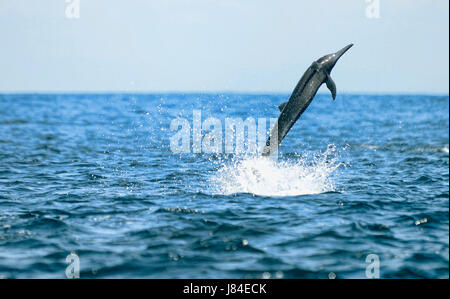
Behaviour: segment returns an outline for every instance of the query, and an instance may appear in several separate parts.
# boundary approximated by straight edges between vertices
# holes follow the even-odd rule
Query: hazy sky
[[[141,92],[164,91],[213,91],[290,92],[306,69],[317,58],[335,51],[352,42],[356,45],[340,59],[332,73],[338,92],[400,93],[449,93],[449,0],[379,0],[380,18],[367,18],[366,9],[369,4],[364,0],[316,0],[312,1],[252,0],[80,0],[80,19],[66,18],[66,0],[0,0],[0,92],[29,92],[136,91]]]

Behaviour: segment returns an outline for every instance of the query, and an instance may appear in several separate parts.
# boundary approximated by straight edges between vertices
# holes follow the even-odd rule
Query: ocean
[[[287,100],[289,94],[239,94],[163,93],[155,94],[0,94],[0,278],[65,278],[78,269],[81,278],[449,278],[449,97],[421,95],[363,95],[339,94],[334,102],[329,94],[319,94],[280,145],[278,155],[272,159],[262,158],[250,151],[237,153],[227,150],[226,137],[227,119],[254,120],[260,130],[258,119],[268,120],[279,116],[278,105]],[[202,122],[211,119],[218,126],[219,140],[215,151],[206,151],[203,146],[208,130],[201,130],[199,140],[194,133],[195,118],[200,113]],[[181,128],[180,123],[186,125],[187,139],[172,142]],[[185,141],[183,151],[175,149]]]

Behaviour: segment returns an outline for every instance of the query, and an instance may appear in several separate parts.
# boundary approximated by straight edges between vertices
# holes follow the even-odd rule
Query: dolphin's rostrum
[[[277,150],[278,146],[294,124],[310,104],[317,92],[317,91],[324,82],[330,90],[334,101],[336,94],[336,86],[330,75],[331,71],[338,60],[353,44],[349,44],[338,52],[324,56],[316,61],[315,60],[303,75],[292,93],[288,101],[279,106],[281,113],[274,127],[273,127],[265,146],[262,151],[262,156],[268,156]]]

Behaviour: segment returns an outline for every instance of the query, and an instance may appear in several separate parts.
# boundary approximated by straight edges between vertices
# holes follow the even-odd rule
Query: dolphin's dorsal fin
[[[335,100],[336,96],[336,85],[332,79],[330,75],[330,74],[327,73],[326,84],[328,88],[331,92],[333,100]]]
[[[277,107],[280,109],[278,110],[282,111],[287,104],[289,102],[285,102],[283,103]]]

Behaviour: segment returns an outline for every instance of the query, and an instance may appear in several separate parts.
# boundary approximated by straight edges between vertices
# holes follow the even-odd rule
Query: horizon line
[[[135,94],[139,95],[152,94],[232,94],[255,95],[288,95],[293,93],[288,91],[232,91],[228,90],[208,91],[179,91],[175,90],[161,91],[127,91],[121,90],[109,91],[99,90],[97,91],[0,91],[0,95],[34,95],[40,94],[53,95],[78,95],[85,94],[89,95],[114,94]],[[435,96],[449,96],[449,92],[446,93],[442,92],[388,92],[390,91],[382,92],[371,92],[349,91],[345,91],[337,93],[343,95],[375,95],[373,96],[382,95],[412,95]],[[330,95],[326,92],[318,92],[317,95]]]

